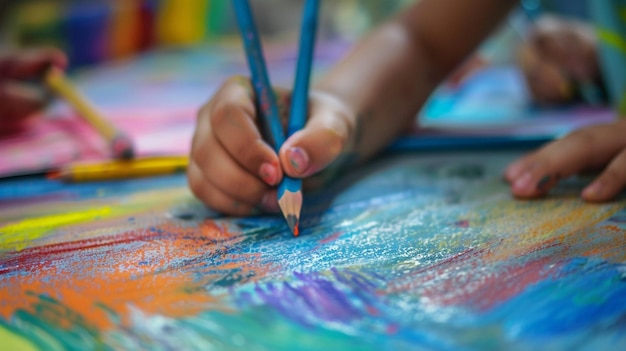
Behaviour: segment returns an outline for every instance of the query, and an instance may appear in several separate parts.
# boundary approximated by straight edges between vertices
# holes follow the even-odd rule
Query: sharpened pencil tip
[[[294,234],[296,237],[299,233],[298,232],[298,218],[294,215],[288,215],[286,218],[286,220],[290,229]]]
[[[278,202],[284,217],[287,222],[290,229],[295,236],[299,235],[299,230],[298,226],[302,204],[302,195],[300,191],[294,192],[289,191],[285,191],[283,195],[279,198]]]

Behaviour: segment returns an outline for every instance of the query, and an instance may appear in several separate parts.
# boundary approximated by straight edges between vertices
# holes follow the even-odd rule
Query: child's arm
[[[200,110],[191,153],[191,161],[188,172],[190,186],[195,195],[211,207],[222,212],[240,215],[250,214],[257,207],[267,210],[277,210],[275,187],[285,173],[297,177],[306,177],[322,170],[339,158],[365,159],[376,153],[413,123],[420,107],[435,88],[489,33],[516,3],[511,0],[422,0],[416,2],[404,12],[376,30],[353,49],[350,54],[328,73],[315,85],[311,96],[310,115],[306,127],[288,139],[277,156],[262,140],[256,122],[256,117],[249,80],[236,77],[225,83],[217,94]]]
[[[58,50],[50,48],[44,49],[27,50],[6,54],[0,54],[0,135],[17,131],[24,127],[28,118],[41,109],[46,102],[46,94],[42,93],[44,89],[35,89],[23,82],[30,81],[36,81],[41,79],[46,69],[53,65],[63,68],[67,66],[67,60],[64,54]]]

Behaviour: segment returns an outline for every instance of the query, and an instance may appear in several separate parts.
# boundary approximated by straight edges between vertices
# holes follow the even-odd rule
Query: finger
[[[602,173],[587,187],[582,191],[582,196],[586,201],[597,202],[609,201],[619,194],[624,188],[626,184],[626,149],[624,149],[616,156]]]
[[[209,122],[210,126],[203,126],[199,128],[210,128],[217,139],[226,151],[243,169],[261,179],[270,186],[276,186],[282,178],[282,172],[276,152],[264,141],[257,125],[257,120],[249,79],[237,78],[229,81],[219,93],[215,100],[219,101],[211,108],[209,112],[205,111],[199,118],[199,124]]]
[[[192,151],[192,158],[201,171],[205,178],[213,184],[223,192],[237,201],[247,203],[248,205],[255,206],[260,203],[263,197],[270,187],[243,168],[230,156],[213,136],[209,133],[208,135],[197,135],[197,139]]]
[[[624,129],[616,128],[614,124],[610,124],[584,129],[573,133],[562,139],[551,143],[532,154],[516,162],[509,167],[505,175],[512,185],[512,191],[514,195],[524,198],[538,197],[545,194],[560,179],[573,175],[584,169],[596,167],[606,163],[624,147],[624,142],[619,134]]]
[[[344,113],[333,104],[325,103],[313,103],[310,110],[310,117],[304,129],[293,134],[283,145],[279,154],[282,166],[286,174],[298,178],[310,176],[322,170],[335,160],[342,152],[352,134],[353,124],[347,113]]]
[[[592,26],[588,26],[582,22],[571,20],[551,19],[552,24],[547,26],[540,24],[531,39],[532,45],[537,48],[540,55],[548,62],[555,64],[569,76],[577,80],[588,81],[595,79],[599,73],[599,68],[596,51],[596,42]]]
[[[23,84],[3,83],[0,87],[0,119],[2,124],[0,127],[3,131],[20,129],[24,122],[45,106],[48,96],[42,91]]]
[[[29,50],[12,55],[0,58],[0,77],[12,79],[30,79],[39,77],[52,65],[64,69],[67,67],[67,58],[63,52],[55,48],[43,48],[39,49]]]
[[[531,154],[528,154],[512,163],[505,169],[504,175],[506,180],[510,183],[514,182],[518,178],[526,171],[531,168],[535,158],[535,153]]]
[[[231,215],[242,216],[249,215],[254,212],[254,206],[242,202],[237,200],[223,192],[209,181],[205,179],[199,167],[192,161],[189,165],[187,170],[189,187],[194,195],[209,207],[219,212]]]
[[[519,59],[520,67],[527,84],[527,86],[534,100],[539,103],[546,104],[567,101],[572,95],[572,91],[565,76],[556,65],[546,60],[540,55],[535,47],[531,45],[523,45],[519,51]]]

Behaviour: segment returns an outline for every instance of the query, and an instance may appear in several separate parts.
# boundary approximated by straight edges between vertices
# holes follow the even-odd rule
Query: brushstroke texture
[[[178,350],[317,350],[340,349],[385,350],[525,350],[618,349],[626,347],[626,201],[600,205],[585,204],[576,197],[585,179],[567,179],[544,201],[515,201],[500,177],[502,168],[517,155],[496,152],[487,154],[407,155],[384,160],[351,174],[321,192],[308,194],[300,237],[293,238],[281,217],[220,218],[190,198],[183,176],[59,187],[17,180],[0,188],[0,335],[14,345],[43,350],[131,349]],[[24,187],[24,194],[8,188]]]

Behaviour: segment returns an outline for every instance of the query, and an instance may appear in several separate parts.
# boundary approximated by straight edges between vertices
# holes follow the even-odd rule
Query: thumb
[[[308,177],[324,169],[342,153],[351,138],[354,122],[345,109],[339,109],[336,103],[318,101],[312,103],[309,119],[305,127],[288,138],[280,149],[279,156],[283,169],[287,175],[298,178]]]

